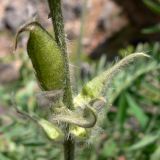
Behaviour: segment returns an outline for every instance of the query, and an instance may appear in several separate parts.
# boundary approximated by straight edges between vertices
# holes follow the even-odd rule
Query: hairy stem
[[[67,52],[67,48],[65,38],[64,25],[62,13],[61,6],[61,0],[48,0],[49,7],[53,25],[55,36],[56,41],[62,51],[63,57],[64,57],[65,71],[66,78],[64,92],[64,96],[63,100],[64,104],[69,108],[67,109],[73,109],[73,103],[71,86],[69,68],[69,61]],[[74,140],[69,134],[69,124],[67,124],[65,130],[66,138],[64,142],[64,156],[65,160],[74,160],[74,152],[75,144]]]
[[[74,160],[75,147],[75,143],[71,136],[69,136],[67,140],[64,141],[64,154],[65,160]]]
[[[56,41],[62,51],[63,57],[64,57],[65,71],[66,79],[64,93],[64,101],[66,105],[69,109],[71,109],[73,108],[72,97],[71,84],[70,79],[69,64],[69,60],[67,52],[67,48],[65,38],[64,26],[62,13],[61,6],[61,0],[48,0],[49,5],[51,14],[51,16],[53,24],[55,36]]]

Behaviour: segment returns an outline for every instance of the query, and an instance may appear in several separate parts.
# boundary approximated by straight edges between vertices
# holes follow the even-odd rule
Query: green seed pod
[[[15,48],[17,45],[17,39],[20,33],[24,32],[25,31],[29,31],[30,33],[27,46],[27,51],[30,58],[32,62],[33,68],[34,66],[36,76],[39,82],[40,86],[43,90],[48,90],[63,89],[64,87],[65,78],[64,69],[64,63],[61,51],[57,44],[51,35],[37,22],[31,22],[21,27],[17,34]]]

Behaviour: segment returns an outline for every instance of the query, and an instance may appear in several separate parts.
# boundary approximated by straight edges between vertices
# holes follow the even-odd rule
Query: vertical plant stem
[[[67,48],[65,38],[64,25],[62,13],[61,6],[61,0],[48,0],[49,7],[53,25],[55,36],[56,41],[62,51],[63,57],[64,57],[65,71],[66,78],[64,92],[64,96],[63,100],[64,104],[69,108],[67,109],[73,109],[73,105],[72,94],[70,78],[69,65],[69,60],[67,52]],[[64,156],[65,160],[74,160],[74,155],[75,143],[73,137],[72,138],[70,134],[69,136],[69,124],[67,124],[65,128],[65,131],[66,137],[64,141]]]
[[[67,52],[67,48],[65,38],[64,25],[62,13],[61,6],[61,0],[48,0],[49,5],[50,9],[50,12],[52,20],[55,36],[56,41],[62,51],[62,52],[64,59],[65,68],[66,82],[63,83],[65,83],[64,96],[64,101],[67,106],[69,109],[73,109],[72,99],[72,95],[70,79],[69,64],[69,60]]]
[[[64,141],[64,156],[65,160],[74,160],[75,146],[75,142],[70,135],[69,138]]]

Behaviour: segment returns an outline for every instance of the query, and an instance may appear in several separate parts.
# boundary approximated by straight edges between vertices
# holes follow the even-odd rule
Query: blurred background
[[[100,128],[96,128],[92,136],[86,143],[78,144],[76,152],[76,160],[160,160],[160,42],[160,0],[122,0],[63,0],[63,12],[65,24],[66,38],[71,64],[71,77],[74,96],[80,91],[83,85],[88,81],[105,70],[119,59],[134,52],[144,52],[151,56],[151,59],[142,59],[137,61],[119,72],[114,78],[109,89],[106,94],[107,102],[104,118]],[[45,28],[51,33],[53,32],[51,21],[48,16],[49,14],[48,3],[44,0],[0,0],[0,160],[59,160],[63,159],[62,146],[51,142],[37,125],[26,119],[18,115],[14,109],[12,101],[14,100],[21,109],[29,113],[35,113],[45,117],[48,109],[37,105],[36,95],[40,90],[37,84],[33,69],[26,52],[26,44],[28,37],[25,33],[20,37],[18,48],[15,52],[14,48],[15,34],[20,26],[30,20],[36,17]]]

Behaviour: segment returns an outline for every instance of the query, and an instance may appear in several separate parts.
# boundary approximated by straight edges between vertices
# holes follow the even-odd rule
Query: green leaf
[[[126,102],[125,94],[124,91],[120,97],[120,98],[118,102],[118,107],[117,118],[117,122],[120,126],[120,127],[122,130],[127,116],[127,107],[128,109]]]
[[[94,100],[96,99],[100,99],[104,94],[106,94],[108,88],[111,81],[115,75],[120,69],[136,59],[140,57],[149,57],[149,56],[143,53],[135,53],[128,56],[121,60],[112,67],[105,71],[101,74],[94,78],[86,84],[84,86],[82,89],[82,90],[74,99],[74,107],[82,107],[82,108],[90,103]],[[86,132],[88,131],[84,130],[84,134],[86,134]]]
[[[109,140],[104,143],[104,144],[103,148],[101,152],[101,155],[105,157],[115,157],[116,154],[118,149],[117,150],[117,146],[115,142],[111,139]]]
[[[120,69],[136,59],[140,57],[147,57],[149,56],[143,53],[134,53],[124,58],[117,63],[112,67],[102,73],[90,81],[86,84],[84,86],[82,89],[82,90],[78,95],[78,96],[74,98],[74,103],[75,107],[85,105],[83,104],[87,104],[93,100],[103,96],[107,91],[109,87],[109,85],[111,81]]]
[[[64,139],[64,135],[62,131],[56,126],[52,123],[44,119],[40,118],[36,115],[34,113],[31,115],[26,112],[20,110],[16,107],[15,106],[16,111],[20,114],[24,116],[30,120],[31,120],[40,126],[49,138],[56,141],[62,140]]]
[[[16,38],[18,38],[19,34],[25,31],[29,31],[30,34],[27,46],[27,51],[30,58],[32,62],[32,64],[35,70],[35,73],[40,85],[43,89],[44,90],[50,90],[63,89],[65,80],[64,61],[63,56],[60,49],[57,44],[53,38],[39,23],[35,22],[30,22],[32,23],[27,24],[20,28]]]
[[[157,24],[153,26],[146,28],[142,30],[142,33],[147,34],[157,33],[160,32],[160,23],[158,24]]]
[[[38,119],[38,124],[42,127],[44,131],[50,139],[55,140],[62,140],[64,138],[64,134],[63,133],[60,129],[50,122],[46,120],[42,119],[40,119],[39,121]]]
[[[160,160],[160,146],[158,146],[158,147],[155,151],[151,156],[151,160]]]
[[[121,95],[123,91],[124,91],[128,88],[140,77],[147,73],[152,72],[156,70],[160,69],[160,65],[155,61],[151,60],[153,61],[147,61],[149,62],[144,61],[133,66],[128,67],[125,71],[122,71],[116,76],[114,81],[113,82],[112,87],[115,89],[110,89],[108,94],[107,94],[109,98],[109,102],[112,103],[116,100],[117,97]],[[146,64],[147,62],[147,66]]]
[[[35,139],[33,140],[27,140],[26,142],[22,142],[23,145],[28,146],[36,147],[39,146],[44,146],[46,143],[42,141],[38,141]]]
[[[153,102],[154,102],[158,103],[160,99],[160,93],[159,88],[155,88],[157,87],[153,85],[144,81],[141,85],[140,87],[139,94],[144,97],[144,98]]]
[[[159,138],[160,138],[160,132],[156,133],[158,134],[150,135],[146,135],[140,140],[136,143],[132,145],[132,146],[127,149],[129,151],[133,151],[141,149],[153,143]]]
[[[158,14],[160,14],[160,2],[157,2],[157,3],[152,0],[143,0],[144,3],[147,7],[148,5],[148,9],[149,8],[154,12]]]
[[[0,159],[3,160],[12,160],[1,153],[0,154]]]
[[[132,114],[135,116],[143,128],[147,125],[148,121],[149,120],[147,116],[141,108],[136,102],[131,95],[127,94],[126,95],[127,101],[130,108],[129,109],[129,110],[131,113]]]

